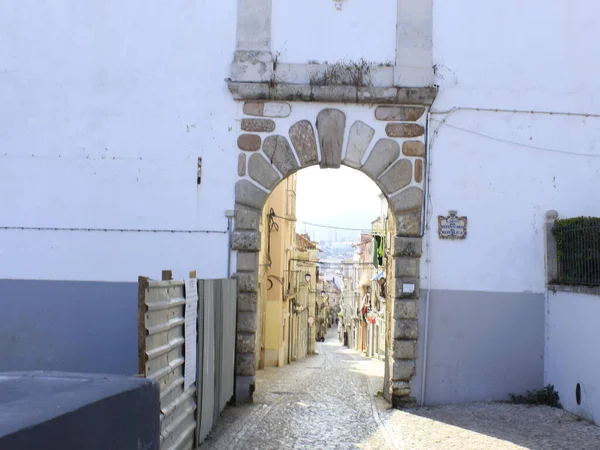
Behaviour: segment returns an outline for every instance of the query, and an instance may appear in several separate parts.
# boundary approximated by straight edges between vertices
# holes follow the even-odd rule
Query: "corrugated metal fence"
[[[186,292],[186,281],[163,280],[158,282],[141,276],[139,280],[138,317],[138,347],[139,373],[159,383],[161,388],[161,450],[172,449],[191,449],[203,442],[212,429],[216,420],[234,393],[234,377],[236,302],[236,280],[197,280],[197,293]],[[193,320],[198,334],[190,335],[191,323],[188,328],[187,345],[193,345],[197,361],[188,361],[186,366],[186,300],[191,298],[197,295],[197,315],[188,312],[188,321]],[[196,377],[186,390],[186,371],[189,382],[191,373]]]

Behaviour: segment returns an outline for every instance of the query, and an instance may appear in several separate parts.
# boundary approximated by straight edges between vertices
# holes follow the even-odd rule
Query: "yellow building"
[[[261,249],[259,257],[259,293],[258,310],[259,324],[257,336],[257,347],[260,351],[257,361],[257,368],[261,369],[267,366],[280,367],[292,361],[314,353],[315,331],[310,325],[310,316],[314,317],[316,289],[310,287],[315,285],[317,274],[318,248],[305,236],[297,235],[295,230],[296,196],[296,175],[294,174],[281,182],[273,191],[268,198],[262,212],[261,235]]]

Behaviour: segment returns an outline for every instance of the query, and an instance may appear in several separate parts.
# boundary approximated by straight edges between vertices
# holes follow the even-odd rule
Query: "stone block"
[[[414,361],[405,360],[405,361],[394,361],[392,380],[395,381],[410,381],[416,371],[416,365]]]
[[[395,274],[396,278],[418,278],[419,274],[420,262],[420,258],[408,257],[394,257]]]
[[[418,299],[420,294],[419,285],[419,278],[396,278],[393,285],[394,289],[394,298],[399,299]]]
[[[344,137],[346,118],[345,114],[341,111],[336,109],[324,109],[318,114],[316,124],[321,151],[321,168],[339,168],[341,165],[341,160]]]
[[[411,391],[409,382],[407,381],[393,381],[391,387],[392,395],[398,397],[402,397],[409,396]]]
[[[240,177],[245,176],[246,172],[246,156],[243,152],[238,155],[238,174]]]
[[[267,103],[261,102],[245,102],[243,109],[244,114],[253,116],[268,117],[281,118],[288,117],[291,112],[291,108],[289,104],[285,103],[271,102]]]
[[[374,135],[375,130],[361,121],[356,121],[351,127],[350,129],[346,153],[344,160],[344,164],[355,169],[359,169],[362,164],[362,160],[371,141]]]
[[[425,157],[425,144],[421,141],[405,141],[402,145],[402,152],[405,156],[414,157]]]
[[[396,236],[394,239],[394,251],[393,256],[410,257],[419,258],[422,254],[422,238]]]
[[[417,406],[417,402],[415,398],[410,396],[392,396],[392,404],[393,408],[402,410],[415,408]]]
[[[395,323],[394,338],[396,339],[405,340],[418,339],[418,324],[417,320],[401,319],[395,319]]]
[[[236,183],[235,190],[235,197],[236,203],[254,208],[258,210],[261,210],[270,192],[266,192],[247,180],[240,180]]]
[[[419,236],[421,233],[421,227],[422,213],[420,209],[418,210],[412,211],[404,213],[396,213],[396,233],[405,236]]]
[[[275,121],[268,119],[242,119],[241,128],[243,131],[250,132],[273,132],[275,129]]]
[[[269,190],[273,190],[282,178],[271,165],[261,154],[256,153],[251,155],[248,161],[248,174],[252,179],[264,187]]]
[[[242,353],[236,353],[236,375],[243,376],[255,376],[255,355],[252,353],[240,354]]]
[[[377,120],[386,121],[417,121],[422,116],[426,109],[422,107],[400,106],[379,106],[374,113]]]
[[[389,201],[391,209],[396,213],[401,213],[420,210],[422,209],[423,201],[423,190],[418,187],[410,187],[403,191],[390,197]]]
[[[390,195],[409,185],[412,179],[412,163],[407,159],[401,159],[392,165],[379,179],[384,193]]]
[[[238,138],[237,144],[240,149],[246,151],[252,152],[257,151],[261,148],[262,141],[260,135],[250,134],[241,134]]]
[[[399,360],[415,360],[417,357],[417,340],[393,340],[393,349],[394,359]]]
[[[257,329],[258,322],[257,317],[257,313],[255,312],[240,311],[237,315],[237,329],[238,333],[255,333]],[[238,351],[237,351],[241,353],[245,352]]]
[[[377,103],[382,104],[393,104],[397,103],[397,93],[398,89],[394,87],[390,87],[386,88],[382,87],[362,87],[357,89],[357,102],[365,104],[373,104]]]
[[[237,310],[247,312],[257,312],[258,296],[258,292],[239,292],[237,296]]]
[[[386,133],[389,137],[398,138],[412,138],[422,136],[424,133],[424,127],[420,125],[411,123],[391,123],[386,126]]]
[[[237,352],[240,354],[245,354],[254,353],[256,349],[256,337],[255,333],[240,333],[238,328],[237,341]]]
[[[245,271],[249,272],[258,270],[258,252],[237,252],[237,271],[243,272]]]
[[[337,102],[356,102],[357,95],[357,91],[354,86],[340,85],[329,85],[325,86],[311,86],[311,100],[317,102],[321,102],[325,103],[330,102],[333,98]]]
[[[261,213],[259,210],[248,207],[240,204],[236,204],[235,209],[235,230],[258,230],[260,225],[261,217]]]
[[[395,302],[394,309],[394,318],[398,320],[404,320],[409,319],[414,320],[418,318],[418,300],[397,299],[398,298],[393,301]]]
[[[314,130],[310,121],[303,120],[296,123],[291,127],[289,132],[291,141],[294,147],[302,168],[314,165],[318,163],[318,158],[317,145]]]
[[[237,281],[238,299],[242,293],[256,293],[258,286],[258,282],[256,273],[252,272],[236,272],[233,276]]]
[[[362,173],[363,172],[375,180],[395,161],[396,161],[400,154],[400,146],[396,141],[389,139],[380,139],[375,145],[361,169]]]
[[[423,160],[418,158],[415,162],[414,178],[415,182],[420,183],[423,181]]]
[[[259,231],[241,231],[235,230],[232,235],[232,249],[237,251],[254,252],[258,252],[260,249],[260,243],[261,237]]]
[[[296,160],[292,149],[287,139],[284,136],[274,135],[266,138],[263,145],[263,150],[266,155],[284,177],[296,172],[299,168],[298,162]]]

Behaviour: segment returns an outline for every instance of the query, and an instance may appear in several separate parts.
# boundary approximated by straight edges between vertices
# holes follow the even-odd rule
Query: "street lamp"
[[[310,283],[311,279],[311,275],[310,273],[306,273],[305,275],[305,279],[307,283]]]

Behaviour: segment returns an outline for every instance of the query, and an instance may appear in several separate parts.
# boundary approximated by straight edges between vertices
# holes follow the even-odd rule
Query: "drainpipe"
[[[232,224],[235,214],[234,210],[226,210],[225,215],[228,220],[228,228],[227,226],[228,234],[228,240],[227,273],[227,278],[231,278],[231,258],[232,248],[231,250],[232,242]]]
[[[431,279],[430,230],[429,221],[427,218],[429,212],[428,207],[428,200],[430,196],[431,160],[431,152],[429,134],[430,113],[428,110],[426,121],[426,129],[425,138],[427,173],[425,190],[426,196],[425,208],[424,209],[425,213],[423,222],[426,245],[426,254],[428,269],[428,285],[426,297],[425,314],[424,344],[421,389],[421,406],[425,405],[426,382],[427,370],[429,327],[429,311],[431,287]]]

